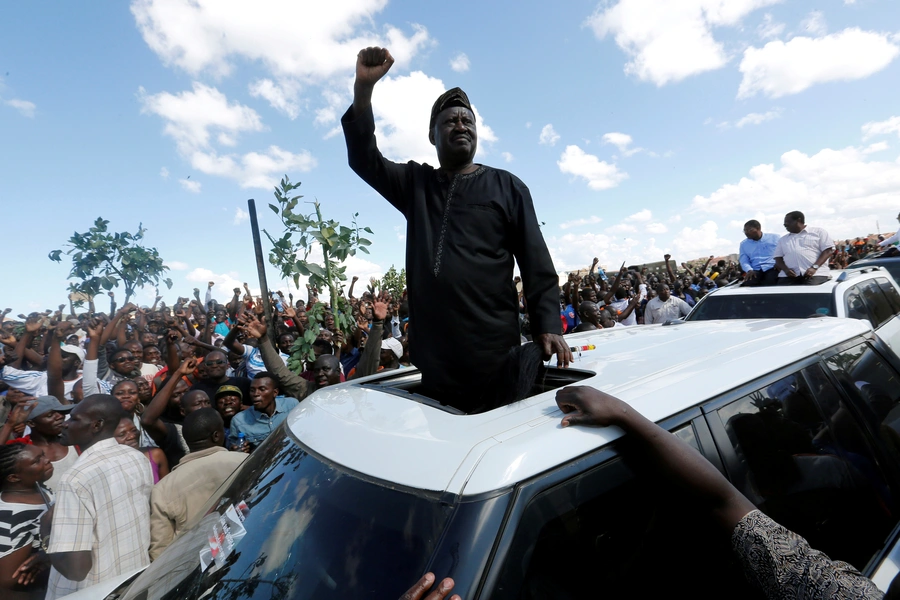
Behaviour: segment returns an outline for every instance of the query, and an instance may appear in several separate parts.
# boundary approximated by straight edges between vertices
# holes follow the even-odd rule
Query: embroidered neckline
[[[472,178],[483,173],[487,168],[483,165],[479,165],[477,169],[471,173],[463,174],[456,174],[451,176],[451,180],[456,179],[467,179]],[[444,182],[448,181],[448,177],[444,176],[440,169],[435,169],[436,176],[438,180]]]

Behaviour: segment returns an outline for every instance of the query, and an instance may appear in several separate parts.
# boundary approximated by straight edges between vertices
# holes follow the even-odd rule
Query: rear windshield
[[[758,319],[762,318],[785,319],[798,319],[822,316],[836,316],[832,294],[805,294],[717,295],[710,295],[700,303],[687,319],[693,321],[727,319]]]
[[[236,475],[222,487],[208,514],[169,547],[129,588],[123,599],[296,599],[346,599],[400,596],[423,572],[453,508],[432,497],[393,489],[351,474],[308,453],[283,425],[245,461]]]

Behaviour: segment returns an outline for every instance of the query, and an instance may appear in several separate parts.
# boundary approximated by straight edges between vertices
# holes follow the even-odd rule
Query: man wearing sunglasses
[[[205,373],[205,377],[196,381],[191,388],[191,390],[201,390],[205,392],[209,398],[215,398],[217,392],[220,387],[224,385],[229,385],[238,387],[241,390],[243,399],[249,399],[250,379],[246,377],[227,377],[226,372],[228,367],[227,356],[221,351],[209,352],[204,361],[206,368]]]

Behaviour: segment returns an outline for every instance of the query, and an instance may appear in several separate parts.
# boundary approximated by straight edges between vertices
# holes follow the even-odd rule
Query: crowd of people
[[[0,392],[0,589],[4,598],[56,598],[124,572],[149,565],[182,531],[185,525],[248,454],[254,451],[302,399],[317,389],[381,371],[409,367],[405,344],[404,298],[393,300],[387,292],[365,291],[359,299],[348,293],[356,324],[347,336],[336,327],[333,313],[327,310],[311,323],[307,313],[318,301],[314,290],[306,301],[271,295],[277,310],[270,321],[263,317],[262,300],[236,288],[227,304],[212,300],[212,281],[202,302],[199,290],[167,307],[160,297],[152,307],[117,306],[111,293],[109,313],[98,312],[92,304],[79,315],[73,305],[25,316],[23,321],[6,320],[9,310],[0,315]],[[316,334],[312,347],[314,357],[297,373],[286,366],[296,340],[311,328]]]
[[[376,372],[410,366],[407,339],[409,322],[406,292],[396,299],[375,290],[374,281],[359,298],[353,296],[355,277],[345,299],[356,325],[350,332],[339,331],[331,309],[312,311],[319,299],[312,288],[306,301],[271,293],[272,321],[264,319],[261,299],[237,288],[225,303],[212,299],[214,284],[210,281],[203,301],[198,290],[169,307],[159,297],[153,307],[117,306],[112,293],[107,314],[92,305],[80,314],[70,305],[15,321],[0,317],[2,403],[0,409],[0,513],[4,521],[0,536],[0,588],[8,598],[55,598],[130,569],[143,567],[158,556],[180,533],[213,492],[304,398],[317,389]],[[811,265],[801,264],[780,237],[762,233],[758,222],[749,221],[738,261],[706,259],[693,267],[664,256],[664,271],[632,266],[607,275],[595,259],[585,274],[572,273],[559,289],[561,326],[566,333],[657,323],[684,316],[697,301],[716,287],[736,283],[767,285],[772,271],[798,281],[822,274],[815,266],[837,268],[863,255],[864,247],[851,241],[839,242],[834,253],[826,232]],[[297,373],[287,366],[297,340],[310,329],[316,332],[313,356]],[[519,291],[521,337],[528,340],[530,328],[526,295]]]

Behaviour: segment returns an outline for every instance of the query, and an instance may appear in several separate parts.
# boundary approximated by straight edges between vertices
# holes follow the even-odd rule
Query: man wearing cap
[[[381,370],[388,370],[400,368],[399,360],[403,354],[403,350],[402,343],[396,339],[391,337],[382,340],[381,344],[380,363]]]
[[[215,399],[214,407],[222,417],[225,429],[226,440],[230,432],[229,429],[232,418],[242,410],[243,394],[242,390],[238,387],[233,385],[221,385],[215,393]]]
[[[515,385],[496,374],[508,371],[508,362],[521,360],[517,294],[513,278],[514,263],[520,267],[534,340],[547,359],[555,352],[559,365],[567,365],[572,355],[561,335],[558,302],[558,278],[539,228],[529,190],[518,178],[508,172],[473,163],[477,142],[475,116],[466,94],[457,87],[441,95],[433,105],[428,135],[437,152],[439,169],[412,161],[400,165],[384,158],[376,146],[371,97],[374,86],[388,71],[395,60],[385,48],[366,48],[358,54],[353,104],[342,118],[350,167],[407,218],[407,279],[409,291],[409,347],[411,360],[422,372],[423,393],[471,413],[493,407]],[[473,389],[471,381],[488,382]]]
[[[0,380],[6,383],[9,387],[17,389],[30,396],[43,396],[48,395],[48,371],[22,370],[14,368],[5,364],[13,357],[9,354],[2,354],[0,358]],[[62,352],[62,376],[66,401],[72,401],[72,390],[81,378],[78,372],[85,358],[85,350],[75,346],[64,345],[60,348]]]
[[[33,445],[44,450],[46,457],[52,462],[54,469],[53,476],[43,484],[49,489],[55,491],[61,478],[72,466],[77,460],[79,455],[75,447],[63,445],[60,438],[65,420],[65,415],[73,409],[74,405],[63,405],[54,396],[42,396],[35,399],[25,422],[30,429],[30,440]]]

